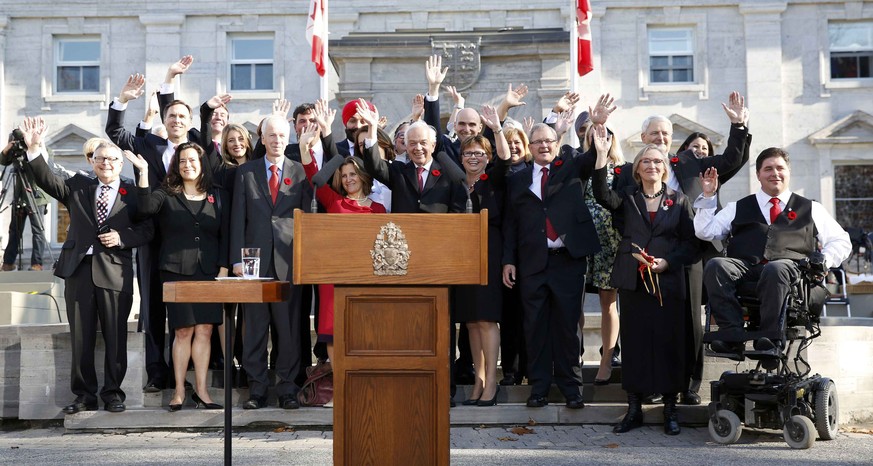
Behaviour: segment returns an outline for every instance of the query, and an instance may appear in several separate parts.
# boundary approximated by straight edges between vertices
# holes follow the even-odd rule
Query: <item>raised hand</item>
[[[700,175],[700,181],[702,188],[703,193],[705,197],[712,197],[716,192],[719,186],[718,175],[717,169],[713,167],[706,169],[706,171]]]
[[[744,124],[748,121],[749,111],[744,104],[744,97],[739,92],[735,91],[730,94],[728,104],[722,103],[722,107],[729,118],[732,124]]]
[[[126,159],[141,173],[148,170],[148,164],[146,160],[142,156],[138,154],[134,154],[133,152],[128,150],[124,150],[123,153]]]
[[[578,102],[580,98],[580,94],[573,92],[567,92],[559,99],[553,108],[552,111],[557,114],[566,111],[570,108],[575,106]]]
[[[305,164],[311,163],[311,159],[310,150],[314,145],[320,129],[319,124],[309,123],[304,126],[298,139],[301,157],[301,161]]]
[[[48,127],[42,117],[26,117],[19,127],[23,134],[25,143],[29,150],[38,147],[42,145],[42,138]]]
[[[150,124],[159,113],[159,106],[157,94],[157,89],[150,94],[150,96],[147,101],[145,113],[143,121]]]
[[[508,109],[520,106],[526,105],[526,103],[522,101],[528,92],[528,86],[525,84],[521,84],[513,90],[511,82],[510,83],[506,94],[503,101]]]
[[[118,98],[119,102],[123,104],[131,100],[134,100],[140,97],[144,92],[145,79],[143,74],[135,73],[137,74],[130,75],[127,81],[120,92]]]
[[[331,132],[331,127],[334,121],[336,114],[336,109],[330,108],[327,101],[323,99],[316,100],[314,111],[314,115],[318,124],[318,126],[321,131],[322,137],[330,136]]]
[[[492,105],[484,104],[480,116],[483,122],[494,131],[497,132],[500,128],[500,120],[498,116],[497,111]]]
[[[589,107],[589,117],[593,124],[598,124],[605,125],[610,114],[618,108],[614,104],[614,99],[608,93],[600,96],[597,102],[593,108]]]
[[[417,94],[413,99],[411,109],[411,119],[413,122],[421,119],[423,115],[424,111],[424,96],[421,94]]]
[[[604,160],[611,147],[611,136],[603,125],[594,125],[593,128],[594,143],[598,156],[599,161],[602,153]]]
[[[429,88],[428,94],[432,96],[439,96],[439,88],[446,76],[449,67],[442,68],[442,57],[439,55],[434,55],[429,57],[426,63],[425,72]]]
[[[554,128],[559,138],[565,133],[573,126],[574,122],[574,108],[570,107],[569,109],[558,114],[558,118],[554,125]]]
[[[220,106],[228,104],[232,100],[232,96],[229,94],[220,94],[214,96],[207,101],[208,106],[213,109],[219,108]]]
[[[381,116],[378,121],[378,127],[382,129],[383,129],[387,126],[388,122],[388,118],[385,116]]]
[[[523,128],[526,135],[530,135],[532,129],[535,123],[534,117],[528,116],[523,118]]]
[[[272,104],[272,109],[271,114],[281,116],[287,119],[288,114],[291,108],[291,102],[285,99],[276,99]]]
[[[361,98],[357,100],[356,111],[357,109],[357,115],[364,119],[368,126],[373,127],[378,127],[379,115],[378,111],[375,107],[375,104],[373,110],[371,110],[366,100]]]
[[[465,104],[465,99],[456,88],[455,86],[446,86],[446,89],[452,97],[455,107],[460,108],[464,108]]]
[[[182,57],[176,62],[170,65],[167,71],[165,78],[165,83],[170,84],[177,75],[184,74],[190,67],[194,60],[192,55],[187,55]]]

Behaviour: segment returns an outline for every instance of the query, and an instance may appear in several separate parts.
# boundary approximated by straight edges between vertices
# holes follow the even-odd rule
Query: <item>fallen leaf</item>
[[[518,426],[513,428],[509,431],[517,435],[533,434],[536,432],[532,429],[530,429],[526,427],[520,426]]]
[[[284,426],[274,429],[275,434],[276,433],[289,432],[293,432],[296,430],[292,427],[288,426]]]
[[[532,426],[534,426],[538,424],[536,421],[531,418],[529,418],[527,425]]]
[[[11,449],[18,449],[21,447],[17,446],[11,446]]]
[[[615,443],[610,443],[604,446],[605,448],[609,448],[613,449],[615,448],[619,448],[620,445]]]
[[[498,437],[498,440],[501,441],[516,441],[519,439],[512,437]]]

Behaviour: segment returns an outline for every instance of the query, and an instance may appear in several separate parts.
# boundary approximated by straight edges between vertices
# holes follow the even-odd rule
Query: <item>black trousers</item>
[[[500,336],[501,366],[504,374],[515,374],[516,380],[520,380],[525,375],[527,358],[525,351],[523,324],[524,313],[520,295],[519,287],[507,288],[503,286],[503,318],[500,324]]]
[[[686,281],[686,295],[685,304],[689,320],[686,323],[686,368],[689,374],[689,380],[687,388],[695,392],[699,391],[702,379],[703,369],[703,345],[702,338],[703,334],[702,317],[703,287],[703,263],[701,261],[685,267]]]
[[[72,275],[65,280],[65,299],[71,336],[72,355],[71,374],[71,390],[78,400],[90,405],[97,403],[98,384],[95,363],[95,348],[98,323],[105,343],[104,372],[103,388],[100,392],[100,398],[106,403],[125,400],[125,393],[120,389],[127,370],[127,321],[132,304],[132,294],[97,287],[93,285],[91,256],[86,256]]]
[[[167,346],[166,327],[167,313],[165,305],[162,299],[162,287],[159,277],[158,257],[160,249],[160,242],[156,240],[147,245],[137,248],[137,270],[141,304],[140,313],[139,330],[145,333],[145,367],[149,381],[168,387],[173,385],[173,372],[168,368],[172,367],[171,355],[165,359],[165,353]],[[175,333],[171,333],[170,345]]]
[[[250,396],[266,398],[269,385],[269,379],[267,369],[267,344],[269,336],[270,324],[274,325],[276,344],[272,349],[277,355],[274,368],[276,378],[275,391],[278,396],[295,395],[300,388],[294,381],[301,367],[300,335],[301,286],[292,286],[290,300],[276,303],[258,304],[246,304],[244,313],[243,366],[248,375]]]
[[[743,341],[743,311],[736,297],[736,288],[739,281],[757,281],[757,294],[761,304],[759,331],[768,332],[771,339],[782,339],[784,335],[785,317],[783,312],[784,302],[790,291],[791,285],[799,279],[800,273],[796,262],[786,259],[774,260],[764,264],[752,264],[740,259],[722,257],[713,259],[708,262],[704,271],[704,279],[713,316],[719,326],[719,330],[732,331],[736,333],[735,341]]]
[[[521,298],[524,311],[524,328],[528,367],[527,375],[531,389],[531,396],[546,397],[553,381],[568,400],[579,396],[582,380],[579,356],[581,342],[577,332],[581,311],[584,277],[586,270],[586,258],[576,259],[564,252],[549,256],[546,269],[536,274],[520,277],[519,282]]]

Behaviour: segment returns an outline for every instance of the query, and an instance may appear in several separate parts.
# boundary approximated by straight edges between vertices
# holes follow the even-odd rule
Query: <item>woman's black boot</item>
[[[677,400],[677,393],[663,393],[664,407],[663,411],[664,421],[664,432],[668,435],[678,435],[681,430],[678,421],[678,414],[676,406]]]
[[[628,393],[628,409],[627,413],[620,423],[614,427],[613,432],[616,433],[624,433],[643,425],[643,414],[641,400],[642,395],[637,393]]]

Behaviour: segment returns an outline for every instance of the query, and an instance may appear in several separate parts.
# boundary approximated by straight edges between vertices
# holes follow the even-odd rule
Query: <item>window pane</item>
[[[836,220],[844,227],[859,227],[868,232],[873,230],[873,187],[869,181],[873,175],[873,165],[839,165],[834,167],[834,180],[836,215]]]
[[[86,66],[82,68],[82,91],[99,91],[99,66]]]
[[[233,39],[233,60],[273,60],[273,39]]]
[[[251,73],[251,65],[244,65],[232,65],[231,70],[231,90],[252,90]]]
[[[692,53],[691,36],[691,31],[687,29],[653,29],[649,31],[649,50],[650,54],[688,53]]]
[[[859,57],[859,73],[860,77],[865,78],[873,77],[873,68],[871,68],[871,64],[873,64],[873,60],[871,60],[871,55]]]
[[[858,62],[856,57],[846,56],[841,56],[837,54],[832,54],[831,59],[831,78],[839,79],[840,78],[855,78],[859,77]]]
[[[68,61],[82,61],[99,62],[100,58],[100,43],[97,41],[60,41],[59,46],[59,61],[63,62]]]
[[[669,71],[665,70],[651,70],[651,82],[656,83],[664,83],[669,82]]]
[[[58,70],[56,86],[58,91],[76,91],[80,90],[80,67],[58,67]]]
[[[674,69],[673,74],[673,82],[693,82],[693,71],[690,69]]]
[[[870,38],[873,33],[873,23],[831,23],[829,27],[830,48],[833,50],[847,51],[852,50],[864,50],[873,48],[873,39]]]
[[[678,68],[692,68],[692,56],[673,56],[672,59],[673,67]]]
[[[257,64],[255,67],[255,89],[262,90],[273,90],[273,66],[270,64]]]
[[[669,67],[669,56],[661,56],[659,57],[650,57],[650,67],[653,69],[663,69]]]

